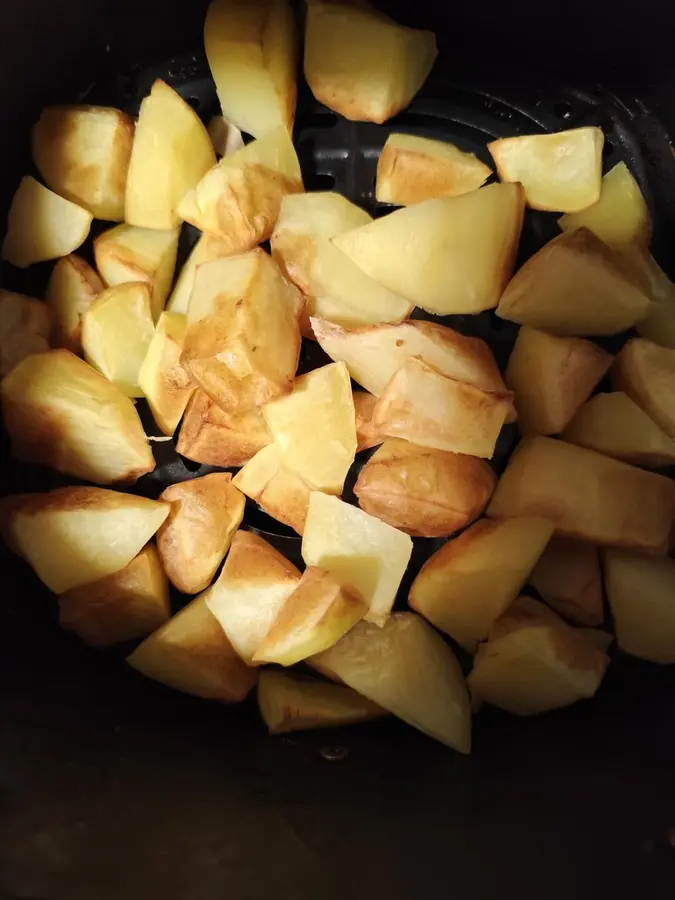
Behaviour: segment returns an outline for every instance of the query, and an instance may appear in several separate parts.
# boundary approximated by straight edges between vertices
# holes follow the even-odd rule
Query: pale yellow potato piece
[[[562,431],[610,368],[614,357],[593,343],[579,338],[554,336],[524,325],[519,331],[505,374],[506,385],[514,392],[520,430],[524,433],[556,434]]]
[[[135,125],[133,119],[118,109],[88,105],[47,107],[32,130],[32,157],[47,186],[56,193],[86,209],[97,219],[120,222],[124,220],[127,175],[134,138]]]
[[[649,315],[635,326],[641,336],[665,347],[675,350],[675,284],[671,281],[646,248],[636,244],[622,250],[623,255],[631,266],[643,289],[653,302]]]
[[[214,615],[240,657],[249,664],[253,664],[256,652],[275,621],[285,602],[298,585],[301,577],[300,572],[272,546],[256,534],[239,530],[235,536],[222,571],[218,579],[205,594],[207,606]]]
[[[460,196],[428,200],[394,212],[361,227],[336,236],[332,242],[348,256],[371,278],[429,312],[439,314],[475,313],[496,307],[513,270],[524,215],[524,197],[521,185],[494,184]]]
[[[432,32],[404,27],[370,6],[312,0],[307,9],[304,64],[305,79],[318,100],[348,119],[383,123],[407,107],[426,80],[437,56],[436,40]]]
[[[284,126],[280,126],[233,154],[222,159],[218,164],[208,171],[194,189],[186,193],[179,204],[178,213],[186,221],[203,231],[219,236],[227,245],[230,253],[239,253],[249,250],[270,237],[279,214],[282,199],[285,195],[304,191],[299,161],[289,133]]]
[[[312,490],[302,477],[284,466],[280,449],[276,443],[272,443],[262,449],[244,465],[234,478],[233,484],[269,515],[293,529],[299,534],[303,534],[310,496]]]
[[[382,436],[402,438],[427,447],[486,458],[492,458],[499,433],[512,412],[513,394],[507,390],[487,391],[442,375],[416,357],[412,357],[397,370],[380,397],[373,413],[373,425]]]
[[[456,538],[449,541],[429,558],[414,581],[408,599],[410,606],[472,653],[478,642],[486,638],[494,622],[516,598],[543,552],[553,533],[553,524],[545,519],[532,516],[478,521]]]
[[[487,505],[496,484],[496,478],[488,463],[475,457],[422,447],[404,440],[387,439],[361,470],[354,489],[361,509],[412,536],[423,537],[443,537],[465,527],[478,517]]]
[[[168,582],[156,549],[149,543],[126,567],[95,582],[71,589],[59,597],[59,625],[74,632],[89,645],[99,647],[108,646],[146,636],[166,622],[171,615]]]
[[[217,156],[221,157],[230,155],[239,150],[244,146],[243,136],[239,128],[226,120],[222,115],[212,117],[207,129]]]
[[[139,397],[144,394],[138,384],[140,370],[149,349],[155,330],[152,314],[150,288],[146,283],[132,282],[104,290],[84,314],[82,333],[82,343],[86,361],[112,382],[127,396]]]
[[[413,545],[410,537],[358,508],[321,492],[313,492],[310,497],[309,507],[303,536],[302,553],[306,565],[325,569],[344,585],[356,590],[370,606],[366,618],[382,626],[390,614],[398,590],[411,556]]]
[[[215,473],[172,485],[161,494],[159,499],[171,505],[169,516],[157,533],[157,545],[164,569],[173,585],[183,593],[196,594],[209,586],[227,552],[243,518],[245,503],[244,495],[233,486],[231,473]]]
[[[599,554],[595,546],[563,538],[556,537],[551,540],[530,576],[529,580],[549,606],[574,623],[585,626],[596,626],[602,623],[604,616]]]
[[[90,212],[50,191],[31,176],[24,176],[13,198],[8,217],[7,230],[2,247],[2,259],[20,268],[26,268],[33,264],[68,255],[80,247],[87,238],[93,217]]]
[[[356,724],[388,715],[381,707],[347,687],[322,682],[295,674],[262,668],[259,675],[257,699],[260,712],[270,734],[282,734],[295,731]]]
[[[1,383],[0,394],[4,426],[11,440],[13,457],[21,461],[49,467],[77,478],[101,484],[132,483],[156,466],[134,403],[114,385],[77,357],[65,350],[53,350],[47,353],[31,356],[18,365]]]
[[[212,0],[205,21],[204,39],[207,57],[224,117],[242,130],[256,137],[261,137],[281,124],[292,134],[296,103],[297,40],[294,15],[289,0]]]
[[[605,550],[603,559],[606,589],[614,621],[618,646],[627,653],[656,663],[675,664],[675,560],[668,558],[654,558],[619,550]]]
[[[176,446],[178,453],[195,462],[227,468],[243,466],[261,450],[273,441],[259,408],[239,416],[233,416],[218,407],[204,391],[196,390],[189,402],[183,418]]]
[[[203,234],[194,246],[178,277],[174,288],[167,304],[167,311],[175,313],[187,314],[190,298],[194,285],[197,267],[203,263],[212,262],[223,257],[230,255],[228,243],[213,235]]]
[[[156,230],[126,225],[120,225],[101,234],[94,242],[94,257],[99,274],[108,288],[129,282],[144,282],[151,288],[151,307],[155,322],[164,308],[174,276],[180,229],[166,230]]]
[[[377,397],[365,391],[353,391],[353,399],[356,419],[357,453],[372,448],[383,442],[383,437],[379,435],[372,422],[372,418],[377,402]]]
[[[512,457],[488,507],[487,514],[494,517],[515,516],[540,516],[553,521],[557,535],[584,540],[597,544],[637,549],[660,554],[668,552],[672,524],[675,517],[675,482],[665,477],[642,470],[586,449],[546,437],[537,436],[524,439]]]
[[[46,304],[50,308],[53,325],[53,346],[66,349],[76,354],[82,354],[82,323],[84,315],[98,295],[104,290],[104,285],[98,275],[88,263],[78,256],[72,254],[59,260],[52,270],[45,297]]]
[[[378,161],[376,188],[376,199],[380,202],[401,205],[407,205],[434,198],[459,195],[479,189],[493,172],[472,153],[464,152],[453,144],[409,134],[391,133],[387,139]]]
[[[346,685],[426,734],[462,753],[469,754],[471,746],[471,713],[468,693],[461,670],[449,646],[423,619],[411,613],[404,612],[391,615],[382,628],[363,622],[354,627],[344,638],[324,653],[312,658],[310,663],[320,671],[341,679]]]
[[[92,583],[127,566],[156,532],[169,513],[169,505],[129,494],[93,487],[65,487],[43,494],[27,495],[10,510],[9,532],[22,557],[27,560],[41,580],[55,593],[61,594],[73,588]]]
[[[615,251],[601,241],[588,229],[582,228],[574,231],[565,232],[548,243],[525,263],[509,283],[501,298],[497,311],[498,317],[561,335],[605,335],[618,333],[634,326],[650,313],[653,303],[645,292],[631,266]]]
[[[621,391],[596,395],[580,408],[561,436],[565,441],[585,447],[637,466],[657,467],[675,464],[675,443],[631,398]]]
[[[287,195],[282,200],[280,212],[271,240],[272,254],[284,272],[300,289],[307,300],[306,315],[319,317],[346,327],[355,327],[382,322],[399,322],[410,314],[414,305],[370,278],[330,241],[334,236],[373,221],[368,214],[339,194],[330,191]]]
[[[186,316],[175,313],[163,312],[160,316],[145,357],[138,374],[138,386],[147,400],[155,421],[164,434],[173,435],[186,409],[188,403],[196,387],[189,373],[180,363],[187,326]]]
[[[181,222],[176,208],[182,199],[216,163],[216,156],[207,131],[194,110],[171,87],[158,79],[141,105],[128,173],[125,210],[125,220],[127,224],[149,229],[172,230]]]
[[[28,355],[49,350],[49,342],[52,325],[52,318],[48,306],[40,300],[10,291],[0,290],[0,378],[6,375]]]
[[[248,253],[199,265],[188,310],[188,328],[181,360],[199,385],[222,408],[234,415],[242,415],[291,391],[298,363],[301,341],[298,320],[303,304],[297,289],[285,280],[271,257],[260,248]]]
[[[635,338],[628,341],[617,358],[612,371],[612,385],[615,390],[625,392],[671,439],[675,439],[675,349],[665,348],[643,338]]]
[[[603,176],[600,197],[597,202],[578,212],[567,214],[559,219],[558,223],[563,231],[586,227],[607,244],[618,248],[636,243],[647,246],[651,240],[652,226],[650,212],[637,182],[624,162],[620,162]]]
[[[248,666],[241,660],[216,619],[209,610],[203,594],[196,598],[144,641],[127,659],[127,663],[142,674],[171,688],[203,698],[233,703],[243,701],[257,681],[257,670]]]
[[[600,127],[590,126],[549,134],[525,135],[496,140],[486,145],[495,163],[501,182],[518,182],[523,185],[527,202],[531,208],[557,212],[574,213],[585,209],[598,201],[601,195],[604,136]]]

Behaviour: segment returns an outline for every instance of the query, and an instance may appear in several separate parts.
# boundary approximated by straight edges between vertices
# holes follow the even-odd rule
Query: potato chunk
[[[625,392],[671,439],[675,439],[675,349],[665,348],[643,338],[634,338],[627,343],[619,355],[612,371],[612,384],[615,390]]]
[[[357,453],[370,449],[383,442],[383,438],[378,433],[372,422],[372,418],[377,402],[377,398],[368,392],[355,390],[353,394],[353,399],[356,419]]]
[[[49,350],[49,339],[52,325],[50,311],[46,304],[37,299],[13,292],[0,290],[0,377],[4,377],[27,356]]]
[[[204,263],[211,262],[224,257],[230,255],[229,244],[216,236],[208,234],[203,234],[196,243],[179,274],[167,305],[167,311],[185,315],[187,314],[190,298],[194,285],[197,267]]]
[[[529,580],[549,606],[576,624],[592,627],[600,625],[604,617],[602,588],[599,555],[596,546],[562,538],[554,538],[549,543],[533,571]]]
[[[267,514],[293,529],[299,534],[303,534],[312,489],[308,485],[301,476],[290,470],[283,463],[280,447],[274,442],[262,449],[244,465],[234,478],[233,484],[244,494],[256,502]]]
[[[78,256],[72,254],[59,260],[52,271],[45,297],[46,303],[51,312],[53,324],[53,343],[55,347],[64,348],[76,354],[82,354],[82,323],[85,314],[99,294],[104,290],[104,285],[98,275],[88,263]]]
[[[185,316],[174,313],[163,312],[160,317],[138,375],[138,386],[146,397],[155,421],[164,434],[173,435],[186,409],[188,403],[196,387],[189,373],[180,363],[188,321]]]

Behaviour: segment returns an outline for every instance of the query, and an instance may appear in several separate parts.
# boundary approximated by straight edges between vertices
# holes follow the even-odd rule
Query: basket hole
[[[307,189],[317,191],[330,191],[334,189],[336,183],[336,179],[333,175],[324,173],[314,173],[307,176],[305,180]]]
[[[566,121],[571,119],[573,112],[572,106],[567,101],[559,101],[554,104],[553,109],[557,117]]]
[[[201,99],[195,96],[191,96],[186,98],[186,102],[191,106],[193,110],[198,111],[201,105]]]

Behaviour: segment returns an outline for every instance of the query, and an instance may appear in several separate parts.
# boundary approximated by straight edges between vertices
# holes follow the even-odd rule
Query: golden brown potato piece
[[[360,505],[365,511],[412,536],[425,537],[444,537],[470,524],[485,508],[495,487],[496,477],[488,464],[478,458],[418,446],[407,441],[387,439],[361,470],[354,489]]]
[[[487,511],[488,516],[543,516],[555,524],[556,534],[604,545],[638,549],[659,554],[668,552],[672,524],[675,517],[675,482],[588,450],[550,438],[537,436],[524,439],[512,457],[498,485]]]
[[[9,533],[21,556],[28,561],[40,579],[54,592],[60,594],[77,587],[95,582],[127,566],[156,532],[169,513],[169,505],[129,494],[93,487],[65,487],[43,494],[29,494],[10,509]]]
[[[217,156],[220,157],[231,155],[241,149],[245,146],[242,134],[239,128],[225,119],[222,115],[215,115],[210,121],[207,129]]]
[[[556,434],[562,431],[610,368],[614,358],[592,342],[577,338],[554,336],[524,325],[520,330],[505,375],[506,384],[514,392],[520,430],[524,433]]]
[[[337,3],[313,0],[308,4],[305,40],[304,72],[307,83],[318,100],[348,119],[383,123],[407,107],[426,80],[437,56],[436,40],[432,32],[406,28],[366,4]]]
[[[599,335],[616,334],[633,326],[649,314],[652,304],[633,271],[618,252],[611,249],[585,227],[561,234],[548,243],[525,263],[509,283],[501,298],[497,311],[498,317],[561,335]]]
[[[428,559],[412,585],[408,599],[410,606],[472,653],[478,642],[485,639],[494,622],[516,598],[543,552],[553,533],[553,523],[541,518],[521,517],[508,519],[480,520],[458,537],[449,541]]]
[[[468,692],[459,666],[449,646],[423,619],[411,613],[402,612],[391,615],[382,628],[362,621],[336,644],[324,653],[312,658],[311,662],[319,671],[341,679],[345,684],[421,731],[462,753],[469,753],[471,745],[471,713]]]
[[[241,658],[251,665],[260,645],[274,623],[279,612],[300,581],[300,572],[272,546],[256,534],[240,530],[235,536],[220,577],[205,594],[207,606],[216,618]]]
[[[631,266],[643,289],[653,302],[648,316],[637,324],[636,328],[641,336],[665,347],[675,350],[675,286],[658,264],[648,250],[639,244],[622,249],[623,256]]]
[[[118,388],[77,357],[65,350],[54,350],[47,353],[31,356],[18,365],[1,383],[0,392],[4,425],[11,440],[13,456],[18,460],[54,468],[73,477],[102,484],[131,483],[154,469],[155,463],[134,405]]]
[[[280,449],[276,443],[272,443],[259,451],[235,476],[233,484],[269,515],[293,529],[299,534],[303,534],[308,508],[311,489],[302,477],[284,466]]]
[[[213,473],[193,480],[172,485],[161,494],[159,499],[171,505],[170,514],[157,534],[157,546],[165,571],[175,587],[185,594],[197,594],[208,587],[226,554],[243,518],[245,503],[244,495],[232,485],[232,475],[228,473]]]
[[[273,440],[258,408],[240,416],[233,416],[218,407],[204,391],[196,390],[189,402],[181,426],[176,447],[179,454],[198,463],[218,466],[224,468],[243,466]]]
[[[45,188],[31,176],[25,176],[21,181],[12,201],[8,217],[7,230],[2,247],[2,259],[20,268],[26,268],[33,264],[68,255],[80,247],[88,236],[93,216],[88,211]]]
[[[88,263],[78,256],[72,254],[59,260],[52,271],[45,297],[46,303],[50,310],[53,324],[53,335],[52,340],[55,347],[67,349],[78,355],[82,355],[82,322],[86,312],[100,293],[104,290],[104,285],[98,275]]]
[[[599,127],[591,126],[550,134],[525,135],[497,140],[487,145],[496,165],[501,182],[519,182],[524,186],[528,206],[535,209],[572,213],[585,209],[598,201],[601,195],[602,175],[602,153],[605,136]]]
[[[665,348],[643,338],[635,338],[628,341],[617,358],[612,371],[612,385],[615,390],[625,392],[671,439],[675,439],[675,349]]]
[[[675,443],[635,402],[622,391],[596,395],[580,408],[562,435],[564,440],[604,454],[637,466],[657,467],[675,464]]]
[[[207,234],[203,234],[198,240],[183,267],[178,277],[174,288],[167,305],[167,311],[187,315],[190,297],[193,289],[197,267],[203,263],[212,262],[223,257],[230,255],[229,244],[216,236]]]
[[[73,631],[87,644],[97,647],[108,646],[146,636],[166,622],[171,614],[168,581],[154,545],[147,545],[126,567],[95,582],[71,589],[59,597],[59,623],[63,628]]]
[[[301,343],[298,320],[303,304],[297,289],[285,280],[271,257],[260,248],[246,254],[222,259],[198,267],[188,311],[188,328],[181,360],[199,385],[222,408],[234,415],[241,415],[290,392],[297,368]]]
[[[155,421],[164,434],[173,435],[185,411],[190,398],[196,387],[189,373],[180,363],[187,326],[186,316],[174,313],[164,312],[160,316],[146,355],[138,374],[138,386],[146,397]]]
[[[411,357],[394,375],[379,399],[373,415],[373,425],[382,435],[405,439],[426,447],[487,458],[492,458],[498,436],[512,409],[513,395],[510,391],[487,391],[442,375],[416,357]]]
[[[392,133],[387,139],[378,161],[376,188],[376,199],[380,202],[398,205],[408,205],[430,199],[464,194],[480,188],[492,173],[491,169],[477,158],[475,154],[462,151],[453,144],[408,134]]]
[[[383,439],[373,425],[372,418],[377,401],[377,397],[365,391],[353,391],[353,399],[356,419],[357,453],[370,449],[382,443]]]
[[[204,593],[196,598],[149,637],[127,658],[127,662],[142,674],[171,688],[203,698],[232,703],[243,701],[257,681],[257,670],[246,665],[239,657],[217,621],[207,607]]]
[[[478,312],[496,307],[512,273],[518,246],[524,213],[524,197],[521,185],[494,184],[460,196],[429,200],[394,212],[371,223],[336,236],[332,242],[374,280],[429,312],[441,315]]]
[[[552,538],[531,575],[529,580],[549,606],[576,624],[591,627],[600,625],[604,619],[602,586],[598,551],[595,546],[562,538]]]
[[[256,137],[261,137],[281,124],[292,134],[296,104],[297,37],[293,12],[289,0],[212,0],[205,21],[204,40],[208,62],[213,76],[224,117],[242,130]]]
[[[668,558],[654,558],[619,550],[605,550],[604,555],[604,569],[607,594],[614,620],[618,645],[624,652],[656,663],[675,664],[675,560]]]
[[[6,375],[28,355],[48,351],[52,321],[49,308],[40,300],[13,292],[0,290],[0,378]]]
[[[117,109],[101,106],[77,105],[49,107],[43,111],[32,133],[32,151],[35,164],[48,187],[56,193],[86,209],[97,219],[120,222],[124,220],[127,174],[133,145],[135,125],[131,117]]]
[[[158,79],[141,105],[128,173],[125,209],[126,224],[149,229],[168,230],[176,228],[181,221],[176,208],[182,199],[216,163],[216,156],[207,131],[194,110],[171,87]]]

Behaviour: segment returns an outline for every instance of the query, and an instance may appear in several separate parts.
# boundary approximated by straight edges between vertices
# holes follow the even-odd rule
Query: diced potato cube
[[[353,399],[356,419],[357,453],[372,448],[383,442],[383,437],[379,435],[371,420],[377,403],[377,397],[365,391],[355,390],[353,394]]]
[[[643,338],[635,338],[628,341],[617,358],[612,371],[612,385],[615,390],[622,391],[630,397],[671,439],[675,439],[675,349],[665,348]]]
[[[173,435],[185,411],[190,398],[196,387],[189,373],[180,363],[187,326],[186,316],[175,313],[164,312],[160,316],[146,355],[138,374],[138,385],[147,400],[156,423],[165,435]]]
[[[51,320],[50,311],[46,304],[34,298],[8,291],[0,290],[0,377],[4,377],[27,356],[49,350],[49,341],[51,329]]]
[[[230,255],[229,246],[226,242],[214,235],[203,234],[193,248],[178,277],[174,288],[167,305],[167,310],[173,313],[187,314],[190,298],[194,285],[197,267],[203,263],[212,262],[223,257]]]
[[[45,296],[46,303],[51,312],[53,324],[53,342],[55,347],[64,348],[76,354],[82,354],[82,322],[86,312],[104,288],[102,281],[92,267],[84,259],[72,254],[59,260],[53,268]]]
[[[596,626],[602,623],[604,616],[599,554],[595,546],[562,538],[554,538],[549,543],[533,571],[529,580],[549,606],[576,624],[587,626]]]
[[[303,534],[311,490],[305,481],[297,474],[284,466],[280,449],[276,443],[272,443],[262,449],[244,465],[234,478],[234,485],[269,515],[293,529],[299,534]]]

